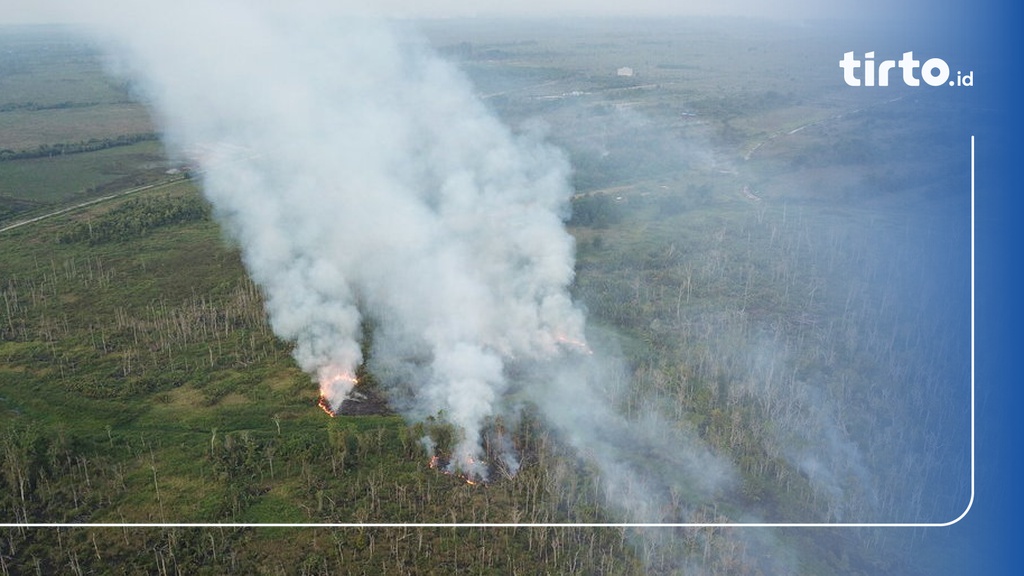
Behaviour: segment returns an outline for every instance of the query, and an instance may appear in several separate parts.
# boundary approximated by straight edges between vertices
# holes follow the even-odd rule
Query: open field
[[[153,131],[147,112],[137,104],[126,104],[116,103],[104,106],[98,105],[59,109],[13,110],[0,113],[0,132],[3,136],[0,149],[19,150],[31,150],[43,145],[58,143],[67,143],[112,137],[124,134],[139,134]]]
[[[838,91],[834,69],[817,66],[816,55],[835,52],[829,34],[725,21],[593,23],[514,26],[424,23],[425,36],[466,71],[487,105],[514,128],[538,117],[572,161],[576,191],[569,226],[578,246],[574,295],[587,309],[590,324],[620,348],[630,382],[618,406],[628,420],[655,412],[732,464],[738,480],[712,505],[691,505],[683,488],[662,520],[700,522],[948,521],[962,510],[966,498],[968,222],[966,142],[959,142],[956,102]],[[6,522],[619,522],[603,498],[597,473],[527,409],[511,434],[523,460],[519,474],[476,487],[430,468],[420,440],[426,433],[451,443],[451,428],[435,420],[411,424],[392,414],[328,417],[317,406],[317,389],[267,322],[260,289],[247,278],[237,247],[225,238],[195,182],[183,180],[0,233],[0,516]],[[674,574],[698,565],[712,574],[929,574],[957,549],[905,533],[728,529],[406,528],[382,529],[3,529],[0,548],[5,573],[61,570],[178,573],[343,573],[356,564],[390,572]],[[2,34],[0,124],[10,122],[10,146],[34,146],[145,132],[148,118],[122,86],[102,75],[95,52],[56,34]],[[168,163],[158,141],[63,156],[0,161],[0,225],[165,177]],[[363,370],[360,384],[374,390],[374,375]],[[926,548],[933,566],[915,559]],[[66,101],[89,105],[46,108]]]
[[[0,30],[0,149],[18,150],[33,149],[40,145],[115,137],[125,134],[152,132],[152,126],[147,109],[132,96],[130,82],[108,75],[107,61],[97,49],[83,37],[69,30],[56,27],[11,27]]]
[[[108,191],[154,182],[168,167],[162,146],[155,140],[154,129],[146,106],[133,97],[129,83],[106,74],[105,57],[83,38],[64,29],[47,27],[14,27],[0,30],[0,224],[38,213],[63,202],[104,195]],[[97,150],[88,154],[75,154],[80,149]]]
[[[168,177],[164,174],[170,165],[159,142],[150,141],[84,154],[77,154],[51,158],[41,158],[0,162],[0,201],[12,205],[53,206],[76,199],[85,199],[125,188],[141,185]]]

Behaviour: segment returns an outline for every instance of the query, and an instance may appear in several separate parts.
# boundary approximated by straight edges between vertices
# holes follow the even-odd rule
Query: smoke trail
[[[145,17],[109,16],[101,23],[117,41],[111,53],[129,55],[123,64],[152,101],[172,149],[198,163],[205,191],[227,233],[239,244],[248,273],[262,288],[274,333],[293,343],[296,363],[319,382],[327,410],[336,410],[356,385],[356,369],[365,361],[395,408],[416,421],[435,417],[455,427],[453,445],[445,447],[448,471],[472,479],[515,474],[521,463],[507,434],[495,422],[516,420],[516,402],[530,401],[567,446],[595,466],[601,495],[616,515],[635,522],[685,521],[691,512],[679,506],[706,503],[730,483],[732,469],[692,435],[650,413],[641,418],[625,418],[615,408],[627,378],[606,347],[592,355],[584,335],[584,317],[567,293],[574,274],[574,241],[564,228],[571,195],[570,168],[564,153],[546,143],[543,130],[533,124],[513,133],[480,104],[467,80],[412,35],[377,21],[315,18],[230,3],[215,8],[189,3],[166,9],[147,5]],[[364,326],[373,326],[368,358],[363,358]],[[423,446],[432,454],[440,447],[426,437]],[[495,462],[483,462],[486,444]]]
[[[570,166],[561,152],[546,144],[537,129],[514,133],[495,119],[476,98],[468,81],[413,36],[369,19],[319,19],[232,3],[212,7],[192,3],[174,6],[173,14],[154,5],[144,19],[112,27],[134,77],[140,77],[174,149],[200,163],[206,193],[229,234],[240,244],[245,265],[266,296],[266,306],[274,332],[295,344],[294,357],[301,368],[317,378],[331,409],[337,409],[356,384],[364,320],[374,325],[373,359],[385,383],[395,388],[394,401],[413,417],[442,414],[461,434],[451,462],[473,476],[487,473],[480,462],[483,426],[507,388],[506,363],[559,355],[566,347],[558,342],[583,342],[583,319],[566,291],[573,279],[574,245],[562,223],[568,212]]]
[[[573,448],[580,456],[596,465],[597,482],[608,507],[630,522],[657,523],[689,522],[692,511],[689,507],[710,502],[733,484],[734,474],[730,465],[710,451],[696,435],[661,416],[655,402],[649,402],[637,415],[627,416],[616,410],[630,380],[611,343],[599,332],[592,335],[596,351],[594,355],[551,363],[540,370],[542,385],[531,386],[528,391],[546,420],[565,443]]]
[[[658,417],[655,408],[638,418],[626,418],[616,408],[628,379],[608,344],[592,354],[584,335],[584,319],[567,292],[574,275],[574,242],[562,224],[569,214],[570,168],[564,153],[546,143],[542,128],[533,124],[513,133],[482,105],[464,76],[406,31],[372,20],[316,18],[232,3],[213,8],[187,2],[168,12],[155,4],[137,19],[112,16],[103,22],[118,43],[112,53],[128,55],[124,64],[152,101],[173,150],[199,163],[205,191],[227,233],[239,244],[248,273],[262,288],[271,325],[278,336],[293,343],[296,363],[319,382],[327,410],[336,410],[357,385],[355,373],[365,360],[393,406],[414,420],[437,417],[455,427],[454,445],[445,447],[448,471],[470,479],[514,475],[521,464],[512,442],[496,421],[517,419],[509,393],[514,385],[518,402],[530,401],[565,444],[594,467],[599,493],[615,517],[642,522],[683,522],[732,483],[732,468],[691,433]],[[427,436],[422,445],[432,456],[439,447]],[[372,344],[367,349],[363,326],[372,326]],[[484,463],[485,444],[494,462]]]

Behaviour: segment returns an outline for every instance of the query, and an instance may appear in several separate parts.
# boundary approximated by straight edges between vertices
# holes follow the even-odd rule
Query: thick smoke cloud
[[[564,152],[547,143],[542,125],[528,123],[513,130],[499,122],[478,98],[468,80],[411,32],[396,24],[361,18],[329,18],[317,12],[285,12],[239,3],[178,3],[172,9],[147,3],[93,17],[112,57],[112,67],[131,79],[152,104],[172,152],[197,165],[204,190],[227,234],[240,248],[247,270],[264,292],[266,309],[275,334],[294,344],[294,360],[319,384],[329,408],[336,409],[355,389],[357,368],[364,363],[385,390],[392,405],[414,421],[433,417],[452,424],[457,434],[447,456],[449,469],[470,478],[515,474],[521,464],[506,426],[515,423],[524,401],[537,405],[548,426],[580,457],[594,465],[604,498],[624,521],[684,521],[690,512],[679,507],[708,501],[730,483],[732,468],[692,436],[650,414],[639,420],[622,416],[617,409],[627,378],[607,345],[593,353],[586,341],[584,316],[568,294],[574,273],[574,243],[563,224],[569,213],[571,167]],[[423,447],[434,451],[434,440],[426,436]]]
[[[464,77],[412,36],[367,19],[316,21],[305,16],[223,4],[217,10],[189,5],[177,7],[173,19],[111,28],[130,71],[153,102],[172,147],[202,169],[203,188],[232,238],[240,244],[247,270],[264,291],[269,318],[277,335],[295,344],[294,356],[301,368],[317,378],[332,408],[337,408],[352,390],[362,357],[363,325],[374,325],[372,359],[384,382],[394,387],[395,402],[414,418],[440,414],[462,434],[451,462],[468,474],[481,475],[481,429],[495,413],[508,384],[506,363],[556,357],[583,344],[583,318],[566,291],[573,279],[574,245],[563,224],[571,194],[567,159],[535,130],[510,131],[485,109]]]

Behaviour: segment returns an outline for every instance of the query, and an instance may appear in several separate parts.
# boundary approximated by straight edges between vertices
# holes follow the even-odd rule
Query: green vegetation
[[[8,223],[50,211],[65,202],[81,201],[122,191],[128,188],[166,181],[171,178],[166,173],[168,165],[162,144],[156,141],[145,141],[140,143],[104,149],[91,153],[0,162],[0,222]]]
[[[145,106],[132,97],[133,89],[130,82],[106,74],[107,63],[93,44],[73,31],[57,27],[10,27],[0,29],[0,150],[31,150],[43,145],[104,139],[152,132],[152,124]]]
[[[157,134],[148,134],[124,135],[115,138],[109,138],[101,139],[93,138],[89,140],[70,143],[52,144],[43,144],[34,149],[17,151],[6,149],[0,151],[0,161],[5,161],[58,156],[91,152],[119,146],[127,146],[142,141],[157,139]]]
[[[130,187],[162,181],[169,166],[163,146],[158,142],[146,106],[132,98],[131,84],[104,74],[104,61],[95,47],[67,29],[43,27],[0,28],[0,226],[43,213],[64,202],[86,200]]]
[[[183,196],[173,197],[166,195],[162,197],[133,198],[119,205],[115,209],[103,214],[96,222],[89,221],[79,222],[58,236],[60,243],[86,242],[91,245],[115,241],[122,242],[143,236],[157,228],[207,219],[209,215],[209,208],[196,196]]]
[[[1,467],[0,514],[14,522],[543,522],[609,520],[594,509],[569,509],[556,499],[559,462],[545,460],[554,449],[543,435],[527,426],[518,435],[534,463],[513,479],[475,488],[430,469],[419,440],[426,432],[422,426],[408,426],[397,416],[328,417],[316,407],[316,387],[291,362],[288,346],[273,337],[266,323],[258,290],[246,279],[237,254],[223,246],[216,226],[207,219],[150,217],[169,209],[200,206],[195,188],[185,181],[168,191],[145,193],[4,235],[3,313],[0,350]],[[637,567],[616,530],[590,534],[567,530],[497,530],[453,538],[450,532],[428,529],[275,532],[234,530],[144,532],[93,529],[60,536],[67,550],[51,548],[58,531],[9,529],[4,539],[18,551],[8,563],[13,570],[54,569],[67,561],[63,554],[76,554],[78,566],[152,566],[171,553],[181,565],[250,573],[258,565],[284,569],[307,562],[335,564],[354,560],[429,571],[444,571],[471,564],[500,572],[549,565],[612,573],[634,572]],[[92,241],[141,215],[144,225],[111,242]],[[260,551],[269,537],[280,544],[273,560]],[[93,235],[59,242],[87,228],[92,221]],[[310,549],[306,537],[326,539]],[[412,535],[416,547],[398,543]]]

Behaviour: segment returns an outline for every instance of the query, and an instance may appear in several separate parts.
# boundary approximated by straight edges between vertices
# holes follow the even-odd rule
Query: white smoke
[[[197,163],[204,189],[228,235],[239,245],[248,273],[262,288],[274,333],[293,344],[296,363],[318,381],[328,409],[335,411],[356,386],[356,369],[364,363],[385,389],[392,405],[415,421],[447,421],[455,432],[443,455],[432,437],[423,439],[424,448],[451,472],[469,478],[516,474],[521,461],[502,422],[512,422],[522,401],[535,403],[552,430],[583,459],[595,465],[603,497],[625,519],[651,522],[686,518],[677,502],[705,503],[732,478],[731,468],[693,436],[652,414],[626,419],[616,409],[626,378],[609,353],[591,354],[584,335],[584,318],[567,291],[574,278],[574,243],[563,224],[569,213],[571,170],[564,152],[546,143],[543,126],[528,123],[515,132],[504,125],[480,102],[468,80],[409,31],[378,20],[324,17],[320,12],[286,12],[248,3],[144,2],[94,18],[119,63],[151,101],[172,150]]]
[[[596,479],[607,505],[630,522],[653,523],[690,522],[691,507],[710,502],[734,485],[735,477],[732,466],[710,450],[695,433],[662,416],[656,401],[648,402],[636,415],[625,415],[617,409],[630,383],[626,369],[618,359],[621,355],[609,349],[615,345],[599,332],[593,335],[596,353],[549,364],[539,369],[542,385],[531,387],[530,392],[546,421],[583,459],[596,465]]]
[[[173,11],[147,2],[145,18],[129,22],[115,17],[111,32],[134,77],[140,78],[173,148],[200,163],[204,190],[230,235],[239,243],[248,272],[264,291],[271,325],[279,336],[295,344],[294,356],[300,367],[318,379],[331,407],[336,410],[353,388],[360,363],[363,321],[375,326],[372,355],[385,383],[396,388],[395,401],[414,417],[440,414],[460,432],[451,463],[469,474],[482,476],[482,430],[507,388],[506,363],[559,355],[564,349],[559,340],[583,342],[583,318],[567,293],[574,271],[574,244],[563,225],[571,195],[568,161],[534,126],[514,134],[482,106],[465,77],[411,34],[375,20],[309,17],[316,13],[290,13],[226,1],[214,7],[200,3],[175,3]]]

